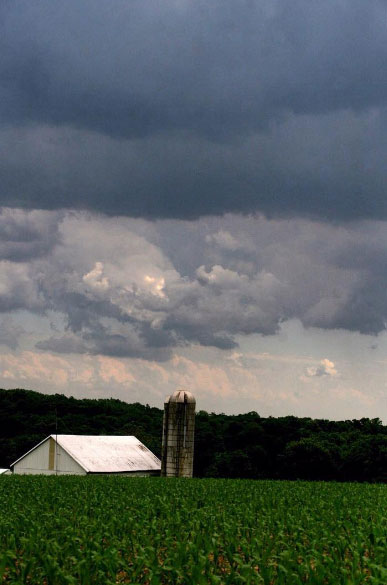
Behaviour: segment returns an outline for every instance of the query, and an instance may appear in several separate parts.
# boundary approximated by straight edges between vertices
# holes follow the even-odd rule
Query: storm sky
[[[386,1],[245,0],[116,0],[112,1],[1,0],[0,13],[0,385],[90,397],[111,396],[161,406],[165,395],[182,385],[196,394],[199,408],[217,412],[257,411],[264,416],[289,414],[329,418],[379,417],[387,422],[387,229],[387,5]]]

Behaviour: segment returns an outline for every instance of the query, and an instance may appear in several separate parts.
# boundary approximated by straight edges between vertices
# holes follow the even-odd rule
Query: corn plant
[[[302,585],[387,585],[387,485],[197,479],[133,478],[115,476],[81,477],[7,476],[0,479],[0,583],[7,585],[99,585],[103,584],[186,585]]]

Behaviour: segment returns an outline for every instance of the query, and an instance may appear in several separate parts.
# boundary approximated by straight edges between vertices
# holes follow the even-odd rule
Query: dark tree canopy
[[[277,418],[272,417],[262,418],[255,412],[237,415],[214,414],[200,411],[196,418],[195,455],[195,475],[201,477],[263,478],[356,481],[387,481],[387,427],[378,419],[363,418],[359,420],[333,421],[290,416]],[[46,395],[27,390],[0,390],[0,467],[6,467],[48,435],[56,432],[66,434],[110,434],[135,435],[156,454],[160,457],[163,413],[160,409],[137,403],[129,404],[116,399],[80,400],[59,395]]]

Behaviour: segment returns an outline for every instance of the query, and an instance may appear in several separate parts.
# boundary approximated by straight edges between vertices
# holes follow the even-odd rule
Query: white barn
[[[11,467],[14,474],[74,475],[101,474],[121,474],[146,476],[160,474],[161,464],[160,460],[134,436],[105,436],[67,435],[60,434],[49,436],[13,463]]]

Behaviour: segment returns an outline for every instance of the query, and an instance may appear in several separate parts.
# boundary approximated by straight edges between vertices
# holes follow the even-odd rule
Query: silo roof
[[[195,404],[195,399],[193,395],[189,391],[182,389],[174,392],[171,396],[167,396],[165,402],[189,403],[191,403]]]

